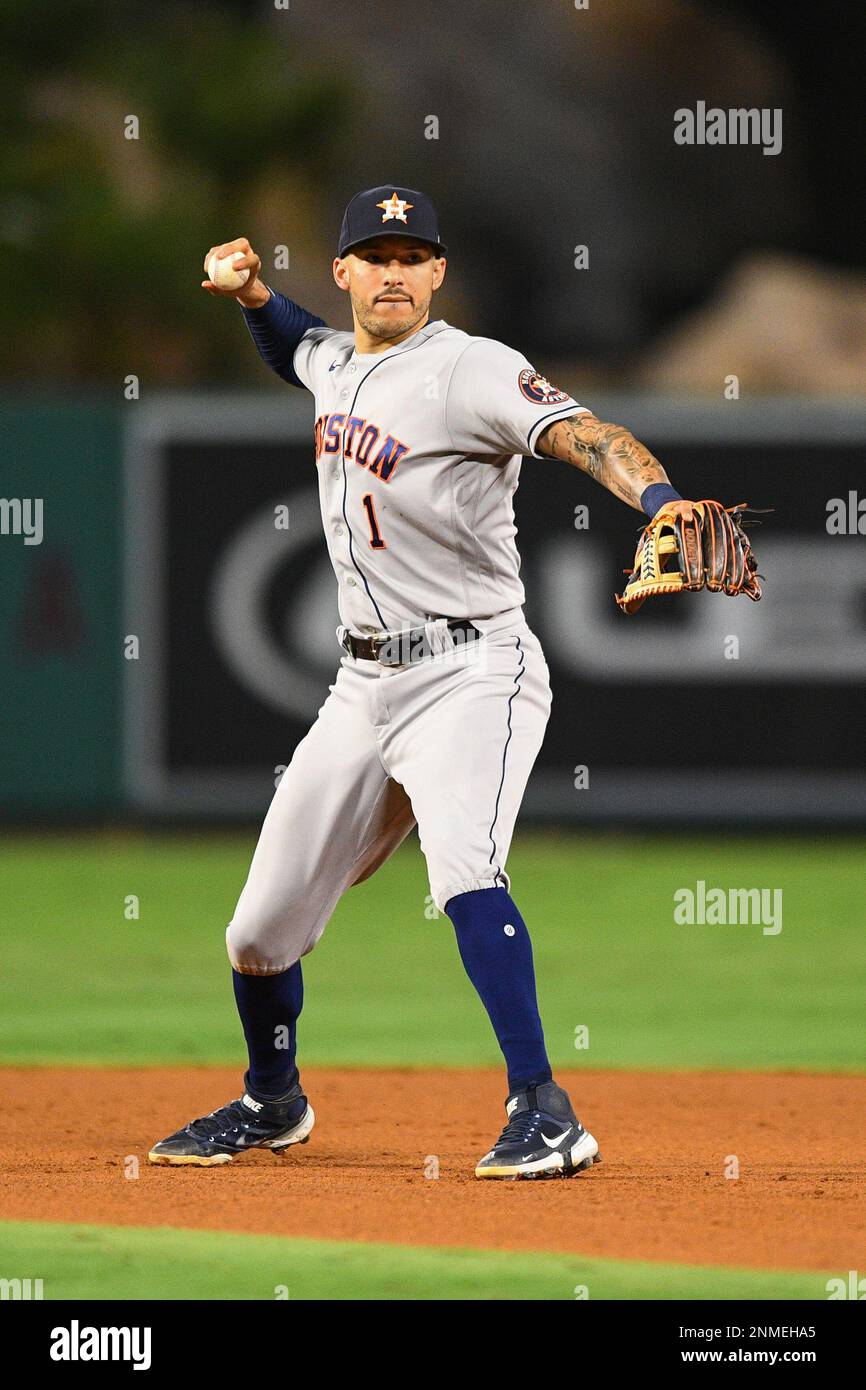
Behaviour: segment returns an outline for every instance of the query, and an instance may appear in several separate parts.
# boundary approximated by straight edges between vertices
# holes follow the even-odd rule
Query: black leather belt
[[[347,631],[342,638],[342,645],[348,653],[357,659],[372,660],[388,666],[398,666],[425,659],[433,654],[425,629],[422,627],[403,631],[389,636],[357,637]],[[465,642],[477,640],[484,634],[469,620],[448,620],[447,629]]]

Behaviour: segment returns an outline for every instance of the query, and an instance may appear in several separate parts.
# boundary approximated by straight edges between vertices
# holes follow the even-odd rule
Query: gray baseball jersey
[[[342,624],[358,634],[399,629],[436,617],[470,618],[492,616],[524,603],[512,502],[523,454],[535,455],[537,438],[546,425],[584,410],[570,395],[551,386],[519,353],[494,340],[471,336],[439,319],[395,347],[379,354],[357,354],[352,333],[311,328],[297,347],[293,365],[299,379],[315,394],[315,435],[321,509],[329,552],[338,582]]]

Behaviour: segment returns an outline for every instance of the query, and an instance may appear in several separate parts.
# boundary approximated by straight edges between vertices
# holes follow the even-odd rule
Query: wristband
[[[652,519],[668,502],[683,500],[680,494],[668,483],[657,483],[649,486],[643,491],[639,499],[642,510]]]

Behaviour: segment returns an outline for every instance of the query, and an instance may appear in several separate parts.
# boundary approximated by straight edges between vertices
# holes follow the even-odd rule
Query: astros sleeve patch
[[[479,338],[472,340],[455,364],[446,402],[446,424],[455,449],[465,453],[531,454],[539,431],[553,420],[584,410],[567,392],[553,385],[518,352],[495,340]]]

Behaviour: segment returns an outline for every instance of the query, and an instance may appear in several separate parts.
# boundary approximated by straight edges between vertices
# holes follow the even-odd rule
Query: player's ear
[[[434,291],[438,289],[444,281],[447,262],[445,258],[435,258],[433,272],[432,287]]]
[[[341,290],[348,292],[349,288],[349,280],[347,267],[344,259],[337,257],[333,260],[332,270],[333,276],[336,283]]]

